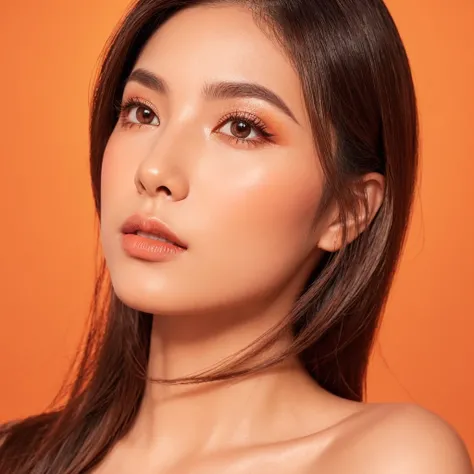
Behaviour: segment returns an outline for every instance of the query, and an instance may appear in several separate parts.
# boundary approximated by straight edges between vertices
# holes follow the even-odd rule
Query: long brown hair
[[[292,311],[284,321],[245,350],[211,370],[189,378],[159,383],[196,383],[226,379],[271,367],[290,355],[297,355],[316,382],[337,396],[360,401],[364,399],[368,360],[404,241],[411,210],[417,174],[418,128],[415,93],[407,55],[396,27],[382,0],[294,0],[290,2],[282,0],[139,0],[126,15],[107,45],[93,95],[90,128],[90,171],[97,215],[100,220],[101,167],[104,150],[118,118],[115,104],[120,100],[126,80],[140,52],[150,37],[167,19],[180,10],[202,4],[241,3],[251,9],[257,22],[283,46],[299,75],[312,128],[315,144],[325,175],[325,198],[320,213],[331,199],[337,201],[343,221],[356,211],[360,198],[353,183],[365,173],[376,171],[385,175],[386,187],[383,203],[374,219],[356,240],[334,253],[327,253],[314,270]],[[0,472],[10,474],[85,473],[98,464],[117,441],[130,429],[138,410],[146,385],[152,316],[125,306],[115,295],[105,265],[102,261],[99,270],[88,331],[71,370],[72,376],[46,412],[14,423],[3,429],[3,443],[0,449]],[[289,326],[293,331],[295,343],[287,350],[248,368],[255,355],[264,353]]]

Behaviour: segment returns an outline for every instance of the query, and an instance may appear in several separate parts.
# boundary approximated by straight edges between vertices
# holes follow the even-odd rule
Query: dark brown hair
[[[118,118],[115,104],[120,100],[126,80],[147,40],[167,19],[180,10],[202,4],[239,3],[251,9],[257,22],[282,45],[299,75],[318,153],[325,175],[325,196],[321,210],[333,199],[337,202],[343,220],[355,212],[360,198],[353,183],[364,174],[375,171],[385,175],[386,187],[383,203],[374,219],[354,242],[344,245],[340,251],[326,254],[313,272],[291,313],[275,330],[264,335],[244,352],[210,371],[171,383],[195,383],[227,379],[275,365],[289,355],[297,355],[316,382],[335,395],[354,400],[363,400],[368,360],[407,231],[417,174],[417,118],[415,94],[408,59],[396,27],[382,0],[237,0],[233,1],[167,0],[139,0],[129,11],[108,44],[97,80],[92,106],[90,129],[90,171],[97,214],[100,220],[100,181],[103,152]],[[46,412],[5,426],[0,454],[0,472],[10,474],[85,473],[98,464],[117,441],[131,428],[144,392],[149,349],[152,315],[126,307],[114,293],[103,261],[100,266],[92,307],[90,326],[73,367],[71,377]],[[294,342],[289,350],[248,367],[257,354],[263,354],[288,327],[293,328]]]

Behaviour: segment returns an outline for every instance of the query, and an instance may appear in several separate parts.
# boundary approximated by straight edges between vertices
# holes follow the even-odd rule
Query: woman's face
[[[318,258],[318,239],[324,230],[321,221],[314,221],[323,187],[322,171],[315,152],[298,76],[283,52],[255,23],[250,12],[238,6],[202,7],[181,11],[159,29],[147,44],[134,67],[135,72],[125,87],[123,101],[126,107],[109,140],[103,159],[101,226],[103,247],[115,291],[120,299],[133,308],[156,314],[186,314],[246,310],[274,303],[294,300]],[[132,254],[123,247],[122,225],[134,213],[158,219],[186,243],[187,249],[155,262],[152,254]]]

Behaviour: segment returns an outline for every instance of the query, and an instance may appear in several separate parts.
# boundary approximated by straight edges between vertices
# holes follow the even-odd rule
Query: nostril
[[[157,194],[161,191],[163,191],[167,196],[171,196],[171,190],[166,186],[160,186],[155,189],[155,194]]]

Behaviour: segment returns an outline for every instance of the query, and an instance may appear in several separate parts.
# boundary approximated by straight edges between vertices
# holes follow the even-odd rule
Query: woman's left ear
[[[385,177],[379,173],[370,173],[365,175],[354,184],[354,194],[358,200],[356,204],[357,214],[348,216],[346,221],[347,235],[347,244],[355,240],[367,227],[372,221],[382,204],[385,193]],[[319,236],[318,247],[323,250],[330,252],[334,252],[341,249],[344,243],[342,240],[342,234],[343,224],[337,208],[335,208],[332,216],[329,216],[328,225]],[[363,204],[366,200],[366,205]]]

